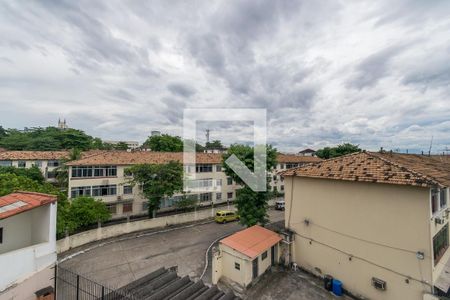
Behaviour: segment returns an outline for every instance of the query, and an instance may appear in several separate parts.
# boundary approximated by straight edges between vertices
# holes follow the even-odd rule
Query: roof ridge
[[[376,152],[366,152],[369,156],[380,159],[381,160],[389,164],[399,168],[402,168],[407,171],[411,173],[416,176],[422,177],[427,180],[432,182],[437,185],[442,186],[442,184],[437,181],[434,177],[427,175],[424,174],[420,172],[418,172],[407,167],[402,164],[392,161],[384,157],[382,157],[376,154]]]
[[[36,195],[45,196],[49,197],[56,198],[57,196],[53,194],[50,194],[38,192],[28,191],[17,190],[10,194],[20,193],[21,194],[25,194]]]

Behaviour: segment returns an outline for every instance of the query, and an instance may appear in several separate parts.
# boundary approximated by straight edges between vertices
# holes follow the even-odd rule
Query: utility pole
[[[210,140],[210,129],[206,129],[206,143],[209,144]]]

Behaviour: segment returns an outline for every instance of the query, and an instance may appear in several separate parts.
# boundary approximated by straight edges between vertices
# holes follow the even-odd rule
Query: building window
[[[49,162],[48,160],[47,166],[50,167],[59,167],[60,163],[58,160],[50,160]]]
[[[143,202],[142,205],[142,210],[144,211],[148,211],[148,206],[149,208],[148,202]]]
[[[294,168],[299,166],[299,164],[297,163],[286,163],[286,169]]]
[[[48,172],[47,173],[47,178],[50,179],[56,178],[56,172],[54,171],[50,171]]]
[[[222,193],[216,193],[216,200],[221,200],[222,198]]]
[[[227,177],[227,185],[232,185],[233,181],[231,177]]]
[[[222,170],[222,166],[220,165],[216,165],[216,172],[221,172]]]
[[[3,242],[3,229],[4,228],[0,227],[0,244],[4,243]]]
[[[26,161],[18,161],[18,168],[25,168],[26,166]]]
[[[212,172],[212,165],[210,164],[197,164],[196,167],[196,173],[199,173]]]
[[[199,198],[200,202],[212,201],[212,193],[203,193],[199,195]]]
[[[0,161],[0,166],[7,167],[12,166],[12,161],[8,161],[6,160],[4,161]]]
[[[89,186],[83,186],[81,187],[75,187],[71,188],[71,198],[75,198],[81,196],[91,196],[91,187]]]
[[[441,189],[440,192],[440,208],[443,209],[443,208],[447,207],[447,190],[445,189]]]
[[[227,199],[232,199],[233,197],[233,192],[228,192],[227,195]]]
[[[285,165],[284,167],[284,164],[280,164],[280,169],[284,169]]]
[[[217,187],[222,186],[222,179],[217,179],[216,182],[216,186],[219,186]]]
[[[127,213],[132,212],[132,208],[133,204],[131,203],[124,203],[123,206],[123,213]]]
[[[103,185],[99,186],[92,186],[92,196],[107,196],[116,195],[117,193],[117,186],[115,185]]]
[[[113,177],[117,176],[117,167],[115,166],[75,166],[73,167],[72,168],[72,177]]]
[[[117,212],[117,205],[115,204],[106,204],[107,209],[108,209],[111,214],[116,214]]]
[[[235,268],[236,270],[240,270],[240,264],[235,262]]]
[[[123,193],[126,194],[132,194],[133,192],[133,186],[129,185],[125,186],[123,188]]]
[[[280,188],[281,191],[284,191],[284,185],[281,185]]]
[[[261,257],[263,261],[264,260],[266,259],[268,255],[267,251],[266,251],[264,252],[263,252]]]
[[[433,246],[434,264],[436,265],[445,253],[449,245],[449,237],[448,224],[446,224],[433,238]]]
[[[273,177],[273,181],[276,181],[277,179],[277,175],[274,175]]]
[[[35,161],[33,165],[40,168],[41,166],[42,168],[42,161],[36,160],[38,161]]]

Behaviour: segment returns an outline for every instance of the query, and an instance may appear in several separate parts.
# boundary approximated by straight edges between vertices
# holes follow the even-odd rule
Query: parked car
[[[281,201],[276,201],[275,205],[275,209],[278,210],[285,210],[285,201],[283,200],[279,200]]]
[[[218,223],[225,223],[234,221],[239,220],[239,217],[237,213],[233,211],[223,210],[224,211],[219,211],[216,213],[215,220]]]

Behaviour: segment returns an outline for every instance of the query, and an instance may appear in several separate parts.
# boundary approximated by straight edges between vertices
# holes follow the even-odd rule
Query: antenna
[[[210,141],[210,129],[206,129],[206,143],[209,143]]]
[[[432,135],[430,143],[429,152],[428,153],[430,157],[431,153],[431,152],[433,140],[433,136]]]

